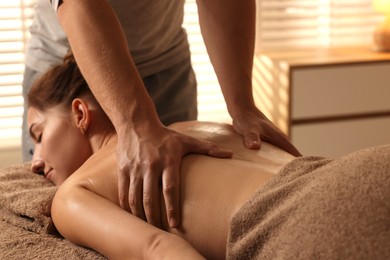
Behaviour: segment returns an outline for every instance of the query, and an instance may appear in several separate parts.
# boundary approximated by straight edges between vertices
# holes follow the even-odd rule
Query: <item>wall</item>
[[[1,139],[2,145],[0,149],[0,168],[6,167],[11,165],[20,163],[21,161],[21,151],[20,140],[19,142],[14,140],[7,140]],[[14,144],[9,144],[12,143]]]

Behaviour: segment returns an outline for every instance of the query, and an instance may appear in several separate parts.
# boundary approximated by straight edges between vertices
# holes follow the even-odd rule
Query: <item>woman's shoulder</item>
[[[119,203],[117,200],[117,175],[116,173],[117,169],[115,148],[117,143],[113,142],[103,147],[103,148],[96,152],[67,179],[59,188],[60,191],[64,185],[68,188],[77,186],[91,191],[115,203]]]

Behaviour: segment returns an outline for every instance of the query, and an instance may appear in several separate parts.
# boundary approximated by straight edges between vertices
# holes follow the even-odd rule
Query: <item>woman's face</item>
[[[28,108],[28,123],[30,134],[34,140],[35,146],[32,162],[31,170],[36,173],[44,173],[45,177],[56,185],[60,185],[86,161],[92,154],[92,149],[88,138],[77,126],[75,119],[70,112],[66,113],[58,107],[52,108],[44,112],[32,107]]]

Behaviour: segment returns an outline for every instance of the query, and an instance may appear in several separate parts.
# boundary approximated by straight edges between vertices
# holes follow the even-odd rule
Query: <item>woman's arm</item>
[[[94,249],[111,259],[204,259],[191,245],[181,238],[177,236],[159,229],[137,218],[116,205],[82,186],[70,181],[66,181],[59,189],[55,196],[52,206],[52,217],[56,227],[61,234],[67,239],[79,245]]]

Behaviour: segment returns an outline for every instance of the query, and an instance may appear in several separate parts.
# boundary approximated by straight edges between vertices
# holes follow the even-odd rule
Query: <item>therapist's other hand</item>
[[[236,115],[233,119],[233,127],[236,132],[243,136],[243,141],[245,146],[250,149],[261,149],[261,143],[263,140],[268,142],[282,149],[295,156],[301,156],[301,154],[293,144],[289,140],[287,136],[278,128],[262,113],[256,108],[253,109],[242,111]]]
[[[232,156],[232,152],[228,150],[223,149],[212,143],[199,140],[164,127],[158,127],[160,128],[136,130],[132,129],[121,134],[118,131],[118,144],[117,149],[118,167],[119,173],[118,178],[119,198],[121,207],[129,211],[134,215],[141,218],[158,227],[162,226],[161,217],[161,209],[162,205],[161,194],[162,193],[165,205],[169,227],[174,228],[180,226],[180,199],[179,195],[180,187],[180,168],[182,157],[189,153],[195,153],[208,155],[220,158],[227,158]]]

